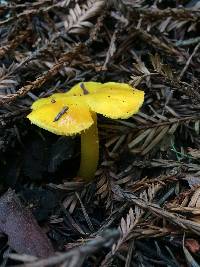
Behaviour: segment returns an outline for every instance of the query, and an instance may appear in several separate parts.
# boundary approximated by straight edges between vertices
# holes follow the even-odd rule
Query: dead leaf
[[[26,254],[38,257],[44,258],[49,256],[53,254],[53,248],[45,233],[43,233],[41,229],[37,223],[31,212],[22,205],[19,199],[16,195],[15,192],[10,189],[0,198],[0,218],[1,216],[0,225],[0,231],[8,236],[8,243],[12,249],[21,254]]]

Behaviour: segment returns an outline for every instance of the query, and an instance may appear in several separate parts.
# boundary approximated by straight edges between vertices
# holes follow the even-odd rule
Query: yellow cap
[[[66,100],[58,99],[55,103],[45,104],[34,110],[30,113],[27,117],[32,123],[40,127],[58,135],[73,135],[79,133],[84,130],[88,128],[93,124],[93,120],[88,107],[82,104],[72,103],[71,99],[64,99]]]
[[[90,111],[98,113],[110,118],[115,119],[119,118],[124,119],[128,118],[134,114],[137,113],[144,101],[144,92],[136,89],[125,83],[121,83],[109,82],[104,84],[95,82],[83,82],[85,83],[80,83],[71,88],[67,93],[58,93],[46,98],[39,99],[33,103],[32,107],[33,111],[27,116],[31,122],[42,128],[59,135],[71,135],[76,134],[90,127],[93,123]]]

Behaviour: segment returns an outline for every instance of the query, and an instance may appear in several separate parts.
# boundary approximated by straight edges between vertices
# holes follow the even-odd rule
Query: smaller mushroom
[[[144,100],[144,92],[136,89],[125,83],[121,83],[109,82],[104,84],[95,82],[85,82],[83,83],[79,83],[73,87],[66,93],[56,93],[49,97],[40,99],[34,102],[32,106],[32,112],[27,117],[32,123],[55,134],[68,136],[69,135],[81,134],[81,160],[80,164],[79,175],[87,180],[91,180],[94,176],[98,164],[99,156],[99,143],[96,112],[112,119],[126,119],[137,113]]]

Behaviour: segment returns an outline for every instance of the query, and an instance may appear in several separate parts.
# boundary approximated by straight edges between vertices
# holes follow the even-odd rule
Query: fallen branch
[[[64,263],[65,264],[61,266],[77,266],[75,267],[81,266],[85,259],[87,257],[93,253],[104,247],[109,247],[113,245],[119,237],[119,231],[117,230],[106,230],[101,236],[97,236],[97,237],[89,241],[83,245],[75,248],[65,253],[60,253],[59,255],[53,256],[50,257],[45,259],[39,260],[22,265],[18,265],[18,267],[37,267],[54,266],[58,264]],[[24,256],[20,258],[19,254],[15,259],[14,254],[11,255],[12,259],[21,260],[23,260]],[[31,256],[29,261],[33,261]],[[28,260],[28,258],[25,259]]]
[[[12,40],[11,40],[5,45],[1,47],[0,48],[0,58],[4,57],[6,53],[10,51],[11,50],[13,50],[18,46],[29,36],[30,36],[31,31],[28,29],[29,30],[19,32],[19,35],[17,36]]]
[[[59,59],[57,63],[54,64],[52,68],[47,71],[46,73],[39,77],[34,81],[29,84],[22,87],[15,93],[4,96],[1,96],[0,100],[0,104],[3,105],[7,103],[10,103],[17,99],[19,97],[25,96],[28,92],[40,87],[48,80],[57,74],[64,64],[68,63],[70,66],[70,62],[79,55],[80,51],[84,48],[84,45],[82,44],[78,44],[80,45],[75,46],[74,50],[66,53]]]
[[[197,234],[198,235],[200,235],[200,224],[186,219],[184,219],[175,214],[171,213],[157,205],[144,200],[138,197],[134,194],[131,192],[125,191],[118,186],[114,186],[113,190],[117,197],[133,203],[143,209],[146,209],[157,216],[165,219],[172,223],[177,225],[185,230],[191,231]]]

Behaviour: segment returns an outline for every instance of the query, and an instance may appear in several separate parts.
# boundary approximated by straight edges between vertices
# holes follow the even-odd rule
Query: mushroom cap
[[[70,96],[75,101],[79,101],[79,96],[83,97],[82,99],[81,97],[82,103],[85,99],[85,96],[82,87],[81,89],[81,84],[83,83],[78,83],[69,90],[68,92],[64,93],[56,93],[48,97],[39,99],[34,102],[31,107],[33,111],[34,110],[37,109],[46,104],[49,104],[55,100],[62,99]],[[90,94],[96,93],[97,90],[100,89],[103,84],[102,83],[94,82],[84,82],[84,84]]]
[[[90,82],[81,82],[73,86],[70,90],[65,93],[68,96],[83,96],[85,95],[83,90],[81,86],[81,84],[84,84],[84,86],[88,92],[89,94],[93,94],[99,91],[100,89],[101,91],[102,85],[105,85],[105,83],[103,83],[88,81]]]
[[[68,99],[65,98],[64,100],[60,98],[54,103],[49,103],[42,105],[38,108],[33,110],[27,117],[32,123],[40,127],[58,135],[73,135],[79,133],[84,130],[90,127],[94,122],[88,107],[80,103],[78,104],[71,100],[70,98]],[[57,114],[61,114],[59,118],[56,121]],[[66,110],[62,115],[61,113],[65,110]],[[40,99],[43,100],[45,99]]]
[[[93,121],[90,113],[95,112],[113,119],[124,119],[128,118],[137,112],[144,101],[144,92],[136,89],[125,83],[121,83],[109,82],[104,84],[95,82],[84,82],[84,89],[80,82],[65,93],[56,93],[49,97],[40,99],[34,102],[32,106],[33,111],[28,116],[32,123],[51,132],[61,135],[72,135],[80,132],[90,127],[93,123]],[[67,111],[57,120],[55,121],[56,116],[67,106]]]
[[[125,119],[130,117],[134,114],[137,113],[144,101],[144,92],[133,88],[129,84],[109,82],[110,83],[101,84],[101,87],[95,89],[91,94],[85,95],[86,101],[88,105],[92,111],[113,119],[120,119],[118,118]],[[88,88],[86,84],[85,83],[85,87]]]

